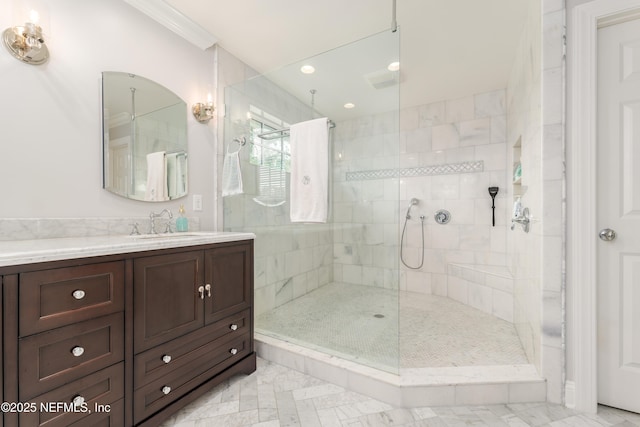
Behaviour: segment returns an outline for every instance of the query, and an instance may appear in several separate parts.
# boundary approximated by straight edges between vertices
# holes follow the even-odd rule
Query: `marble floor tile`
[[[388,372],[395,372],[399,368],[447,367],[528,364],[527,359],[513,324],[469,306],[445,297],[411,292],[402,292],[368,286],[333,282],[277,308],[256,317],[256,331],[267,336],[281,337],[285,340]]]
[[[210,392],[186,407],[164,423],[162,427],[374,427],[445,427],[466,426],[489,427],[640,427],[640,415],[603,406],[599,407],[598,414],[583,414],[556,404],[536,403],[441,407],[398,408],[281,366],[258,358],[257,371],[249,376],[236,376],[216,387]]]

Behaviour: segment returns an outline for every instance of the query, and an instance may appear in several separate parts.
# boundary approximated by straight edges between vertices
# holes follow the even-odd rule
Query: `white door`
[[[598,29],[598,85],[597,218],[598,230],[594,230],[594,238],[598,240],[598,283],[597,287],[598,333],[598,401],[603,404],[640,413],[640,19]],[[617,236],[610,234],[599,237],[599,230],[613,230]]]
[[[109,145],[109,155],[111,160],[109,163],[111,167],[108,176],[108,187],[110,190],[122,195],[129,195],[130,193],[128,189],[130,185],[130,158],[129,154],[130,148],[130,137],[127,136],[111,141]]]

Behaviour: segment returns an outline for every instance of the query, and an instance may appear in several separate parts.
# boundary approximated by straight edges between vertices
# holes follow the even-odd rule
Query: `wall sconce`
[[[213,118],[214,107],[212,101],[211,94],[208,94],[207,99],[207,104],[201,103],[197,103],[192,106],[192,112],[197,121],[201,123],[206,123]]]
[[[49,57],[49,52],[44,40],[42,33],[42,28],[38,25],[39,15],[35,10],[31,10],[29,16],[29,21],[23,26],[17,26],[6,29],[3,34],[3,41],[5,46],[14,57],[26,63],[34,65],[40,65],[46,62]]]

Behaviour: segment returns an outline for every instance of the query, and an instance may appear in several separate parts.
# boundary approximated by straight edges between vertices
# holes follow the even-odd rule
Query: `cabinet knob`
[[[205,285],[205,289],[207,292],[207,296],[210,297],[212,296],[211,290],[212,288],[211,284],[207,284]]]
[[[238,325],[236,324],[231,324],[230,327],[231,330],[234,331],[238,329]]]
[[[85,350],[84,349],[84,348],[80,346],[76,346],[72,348],[71,353],[74,355],[72,356],[78,357],[83,355]]]
[[[201,299],[204,299],[204,286],[199,286],[198,289],[199,295]]]
[[[238,353],[238,349],[234,348],[233,347],[230,351],[230,352],[232,355],[236,355]]]
[[[171,387],[167,386],[163,386],[161,390],[164,395],[168,395],[171,391]]]
[[[86,294],[85,295],[85,291],[79,289],[74,291],[73,291],[72,295],[75,299],[80,300],[84,298]]]
[[[163,355],[162,357],[162,361],[166,364],[170,363],[172,359],[170,355]]]
[[[79,395],[78,395],[73,398],[72,402],[75,407],[83,405],[85,402],[85,398]]]

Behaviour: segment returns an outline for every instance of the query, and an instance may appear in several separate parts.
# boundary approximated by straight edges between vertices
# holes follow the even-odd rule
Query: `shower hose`
[[[401,238],[400,253],[400,257],[402,262],[407,268],[416,270],[422,268],[424,261],[424,224],[425,216],[423,215],[420,216],[421,221],[422,235],[422,244],[421,259],[420,264],[416,267],[407,264],[404,259],[403,250],[405,234],[408,221],[410,218],[409,210],[406,215]],[[411,209],[411,207],[408,208]]]

